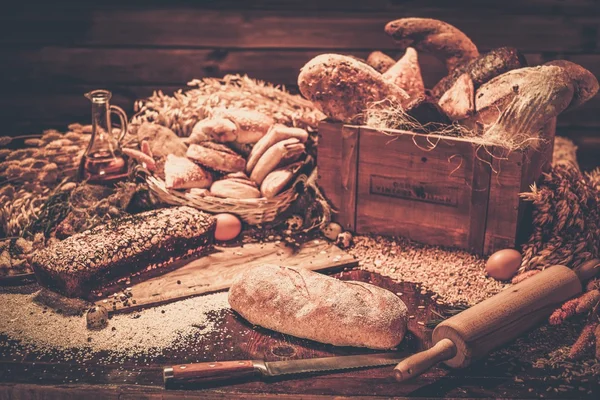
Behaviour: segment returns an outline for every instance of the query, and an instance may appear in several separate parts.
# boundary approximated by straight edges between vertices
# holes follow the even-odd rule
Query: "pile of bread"
[[[210,118],[199,121],[194,127],[190,136],[182,140],[166,127],[145,123],[138,130],[137,135],[141,143],[149,142],[153,146],[143,153],[164,162],[164,180],[168,189],[187,190],[189,194],[196,196],[212,196],[224,198],[243,199],[273,198],[287,188],[303,165],[306,158],[306,143],[309,138],[308,132],[303,129],[276,124],[271,117],[254,110],[238,109],[217,109]],[[138,161],[143,161],[143,155],[138,155]]]
[[[533,136],[550,120],[563,111],[581,105],[598,92],[598,81],[589,71],[574,63],[562,60],[553,61],[540,66],[528,67],[525,59],[515,48],[503,47],[481,55],[475,44],[460,30],[442,21],[423,18],[406,18],[388,22],[384,31],[407,52],[397,61],[380,52],[372,52],[367,60],[336,54],[325,54],[315,57],[302,68],[298,80],[299,90],[333,121],[365,125],[369,109],[393,105],[422,124],[432,122],[446,124],[457,123],[479,134],[496,133],[505,137],[520,135]],[[445,63],[449,73],[430,90],[425,89],[418,60],[418,51],[430,52]]]

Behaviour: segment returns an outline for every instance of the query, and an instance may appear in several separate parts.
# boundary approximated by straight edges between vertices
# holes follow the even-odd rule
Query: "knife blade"
[[[270,377],[291,374],[299,374],[326,371],[335,371],[347,369],[383,366],[396,364],[404,358],[397,353],[380,353],[374,354],[343,356],[337,356],[321,358],[268,362],[261,360],[245,360],[197,363],[168,366],[163,369],[163,376],[165,385],[171,383],[207,383],[234,379],[263,376]]]

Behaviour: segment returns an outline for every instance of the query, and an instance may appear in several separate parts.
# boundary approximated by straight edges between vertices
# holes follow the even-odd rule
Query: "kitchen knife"
[[[324,371],[331,371],[356,368],[384,366],[396,364],[403,358],[397,353],[380,353],[360,355],[342,356],[269,362],[261,360],[242,360],[185,364],[165,367],[163,371],[164,383],[207,383],[232,379],[255,377],[266,377]]]

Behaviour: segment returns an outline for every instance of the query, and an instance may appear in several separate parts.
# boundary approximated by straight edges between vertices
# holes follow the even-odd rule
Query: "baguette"
[[[403,57],[391,67],[383,74],[383,78],[405,90],[411,98],[416,98],[425,94],[425,89],[418,61],[418,55],[415,49],[411,47],[408,47]]]
[[[394,103],[405,105],[410,100],[408,94],[396,85],[385,80],[381,74],[368,65],[350,57],[336,54],[323,54],[314,58],[302,67],[298,80],[300,92],[332,120],[348,123],[362,124],[364,120],[364,113],[370,104],[388,100]]]
[[[297,138],[291,138],[279,142],[272,146],[260,157],[252,171],[249,179],[260,185],[268,174],[280,165],[284,160],[288,160],[303,153],[305,151],[305,147]]]
[[[385,27],[385,32],[393,38],[401,47],[406,48],[411,45],[417,49],[431,53],[445,62],[448,71],[451,71],[458,66],[480,56],[476,46],[465,34],[455,27],[442,21],[428,18],[403,18],[388,23]]]
[[[393,58],[380,51],[374,51],[369,54],[368,58],[366,59],[366,63],[377,71],[382,74],[391,68],[396,62]]]
[[[246,172],[250,174],[261,156],[272,146],[281,141],[292,138],[298,139],[301,143],[305,143],[308,139],[308,132],[302,128],[289,127],[282,125],[274,125],[265,136],[262,137],[254,146],[247,160],[246,167]]]
[[[225,179],[221,180],[215,181],[210,188],[211,195],[218,197],[225,198],[246,199],[261,198],[261,193],[251,182],[247,182],[237,179]]]
[[[236,277],[230,288],[228,297],[231,308],[251,323],[269,329],[291,335],[337,346],[353,346],[377,349],[392,349],[401,343],[407,329],[407,306],[395,295],[389,291],[363,282],[343,281],[301,268],[291,268],[272,265],[261,265],[244,272]]]
[[[274,170],[266,176],[261,185],[261,192],[262,196],[269,199],[274,197],[280,193],[286,185],[288,185],[302,166],[302,162],[297,162]]]
[[[467,63],[458,66],[438,82],[432,90],[432,94],[436,99],[440,99],[443,94],[452,87],[458,78],[467,73],[473,82],[475,90],[484,83],[499,75],[514,69],[526,67],[527,63],[526,59],[517,49],[509,47],[502,47],[491,51],[476,58]]]

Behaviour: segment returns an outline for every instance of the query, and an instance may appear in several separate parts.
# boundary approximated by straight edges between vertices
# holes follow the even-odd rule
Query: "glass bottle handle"
[[[115,113],[119,117],[121,124],[121,132],[118,138],[118,139],[119,145],[127,132],[128,124],[127,119],[127,115],[123,109],[115,105],[110,105],[110,109],[111,113]]]

